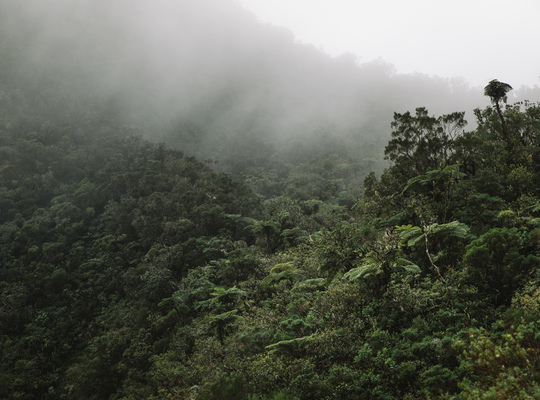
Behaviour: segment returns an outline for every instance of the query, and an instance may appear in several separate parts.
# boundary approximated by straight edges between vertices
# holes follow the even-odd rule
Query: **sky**
[[[484,86],[493,78],[511,84],[515,89],[524,86],[540,86],[540,0],[353,0],[238,0],[243,7],[253,12],[261,22],[288,28],[299,42],[312,44],[334,57],[348,52],[355,54],[361,63],[381,59],[394,65],[398,73],[419,73],[451,78],[460,77],[473,86]]]

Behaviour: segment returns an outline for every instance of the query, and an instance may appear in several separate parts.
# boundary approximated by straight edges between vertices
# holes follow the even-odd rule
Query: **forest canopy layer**
[[[332,59],[314,49],[296,43],[287,31],[257,24],[254,17],[231,2],[199,1],[113,2],[22,1],[0,0],[0,393],[1,399],[438,399],[533,398],[539,397],[540,305],[540,105],[516,98],[510,84],[493,79],[481,92],[436,77],[399,75],[382,63],[359,64],[349,57]],[[534,89],[520,89],[520,95],[536,93]]]

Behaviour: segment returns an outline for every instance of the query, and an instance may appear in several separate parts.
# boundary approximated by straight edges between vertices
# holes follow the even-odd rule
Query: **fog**
[[[471,87],[463,80],[442,78],[419,74],[399,74],[392,65],[381,60],[362,64],[351,54],[333,58],[309,45],[297,44],[291,31],[259,23],[255,16],[231,0],[99,0],[0,0],[0,19],[4,50],[10,52],[11,58],[1,62],[0,80],[16,79],[47,101],[51,88],[75,94],[77,101],[98,104],[119,123],[137,129],[146,139],[167,144],[199,158],[220,161],[216,168],[240,174],[243,166],[234,165],[240,154],[253,162],[286,153],[293,143],[308,146],[318,138],[334,141],[344,137],[355,142],[354,150],[362,157],[379,157],[389,134],[393,114],[425,106],[434,115],[466,110],[466,118],[473,123],[472,109],[489,104],[480,89]],[[522,88],[510,101],[525,97],[532,102],[540,99],[539,88]]]
[[[495,76],[517,88],[523,85],[538,85],[540,81],[540,54],[530,50],[540,38],[537,26],[540,4],[537,0],[485,1],[455,0],[451,2],[441,2],[421,0],[384,0],[375,2],[344,0],[237,0],[246,8],[253,11],[263,21],[290,28],[294,32],[296,40],[314,44],[330,54],[336,56],[348,51],[357,54],[365,61],[382,58],[395,64],[400,73],[417,71],[448,77],[462,76],[474,86],[482,87]]]

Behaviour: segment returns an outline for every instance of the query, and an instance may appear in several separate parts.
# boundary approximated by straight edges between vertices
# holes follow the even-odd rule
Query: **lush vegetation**
[[[0,61],[0,399],[515,399],[540,398],[540,104],[525,102],[506,104],[511,86],[493,79],[484,90],[492,105],[475,110],[475,127],[468,130],[463,111],[434,117],[426,108],[394,113],[384,150],[387,168],[382,171],[377,142],[365,136],[336,134],[330,126],[260,152],[262,141],[242,135],[223,144],[232,177],[209,159],[203,162],[172,147],[143,140],[152,134],[127,128],[113,106],[97,93],[81,96],[87,83],[75,80],[69,65],[62,70],[31,64],[21,50],[32,35],[1,24]],[[190,148],[188,122],[181,121],[175,148]]]
[[[540,175],[539,159],[540,107],[526,103],[503,107],[495,95],[492,106],[476,112],[478,128],[466,132],[462,112],[433,118],[424,108],[394,116],[392,135],[385,152],[390,165],[380,177],[366,176],[360,201],[339,203],[333,181],[324,176],[324,165],[340,166],[334,155],[311,165],[318,178],[305,182],[323,186],[311,194],[288,192],[286,187],[264,202],[244,183],[234,180],[177,151],[147,143],[129,130],[113,126],[81,105],[74,125],[60,119],[45,105],[38,111],[22,90],[3,91],[1,142],[1,340],[0,389],[2,398],[299,398],[303,399],[478,398],[535,398],[539,395],[538,356],[539,349]]]

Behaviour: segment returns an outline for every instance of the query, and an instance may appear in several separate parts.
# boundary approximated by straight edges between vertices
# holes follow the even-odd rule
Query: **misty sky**
[[[334,57],[348,51],[356,54],[362,63],[380,58],[394,65],[398,73],[417,72],[445,77],[462,77],[473,86],[483,86],[493,78],[509,83],[514,87],[540,85],[540,28],[537,21],[540,16],[540,0],[454,0],[450,1],[412,0],[238,0],[242,5],[256,14],[261,21],[289,28],[299,42],[312,43]]]

